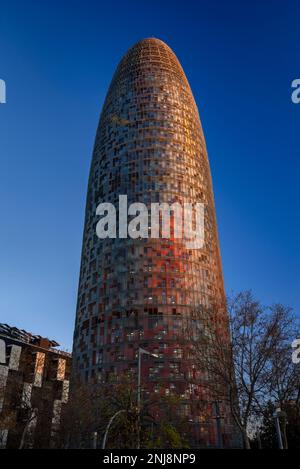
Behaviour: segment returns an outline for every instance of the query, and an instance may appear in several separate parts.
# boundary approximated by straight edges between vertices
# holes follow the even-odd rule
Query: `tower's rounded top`
[[[161,94],[160,99],[166,100],[170,99],[171,91],[174,90],[174,94],[180,93],[182,99],[189,107],[195,111],[196,120],[199,120],[196,105],[189,84],[182,67],[176,55],[170,47],[160,39],[153,37],[148,37],[140,40],[127,50],[120,62],[116,70],[105,102],[104,109],[108,106],[111,100],[117,100],[116,96],[120,96],[120,100],[130,90],[131,93],[136,94],[138,89],[143,88],[145,93],[157,93]],[[146,97],[140,98],[140,102],[145,101]]]
[[[166,51],[170,52],[175,55],[171,48],[163,41],[161,39],[153,37],[149,37],[141,39],[134,44],[129,50],[139,50],[151,48],[156,48],[158,52],[159,51]]]
[[[185,86],[189,87],[184,72],[178,59],[172,49],[164,42],[160,39],[153,37],[147,37],[138,41],[131,47],[127,51],[123,57],[116,71],[115,78],[117,77],[124,76],[132,71],[133,69],[143,71],[144,74],[148,74],[147,69],[149,67],[153,69],[156,68],[164,69],[177,75],[181,80],[185,82]]]
[[[134,46],[133,47],[140,44],[141,45],[153,45],[162,46],[170,48],[165,42],[158,38],[154,37],[146,37],[148,38],[143,38],[136,42]]]

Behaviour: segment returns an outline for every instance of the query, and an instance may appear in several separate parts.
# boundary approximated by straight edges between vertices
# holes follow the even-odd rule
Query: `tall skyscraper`
[[[160,393],[162,381],[164,393],[176,393],[187,398],[187,417],[189,413],[188,403],[192,392],[187,380],[193,372],[193,366],[186,366],[181,346],[176,337],[182,329],[184,317],[190,318],[200,308],[216,304],[224,309],[225,299],[211,177],[205,142],[196,105],[184,71],[172,50],[161,40],[150,38],[139,41],[124,56],[116,70],[103,107],[96,137],[88,186],[73,354],[73,366],[86,382],[94,382],[108,378],[109,374],[137,370],[137,349],[141,347],[157,355],[143,360],[142,373],[143,386],[151,393]],[[118,214],[119,195],[127,195],[127,205],[141,201],[148,207],[153,203],[204,203],[204,246],[200,249],[191,249],[183,240],[175,236],[172,227],[170,237],[160,238],[142,238],[122,237],[99,239],[96,233],[96,227],[99,220],[96,209],[100,203],[107,202],[114,204]],[[213,417],[210,424],[201,423],[201,443],[213,445],[216,439]]]

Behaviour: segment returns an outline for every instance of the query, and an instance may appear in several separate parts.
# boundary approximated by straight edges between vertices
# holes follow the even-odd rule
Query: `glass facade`
[[[98,382],[112,374],[128,370],[137,371],[137,350],[139,346],[157,354],[158,358],[147,357],[143,362],[143,382],[148,392],[169,394],[175,392],[187,399],[186,414],[192,413],[189,403],[192,398],[197,400],[199,389],[187,384],[190,376],[197,372],[178,338],[187,318],[192,318],[195,311],[215,303],[224,306],[225,300],[211,178],[205,142],[196,105],[186,77],[178,60],[170,48],[159,39],[143,39],[128,51],[118,66],[109,89],[102,111],[96,137],[88,186],[74,342],[73,357],[75,370],[88,382]],[[128,195],[128,204],[141,201],[149,207],[152,202],[168,203],[201,202],[205,203],[205,243],[202,249],[188,249],[181,239],[175,237],[171,226],[171,238],[121,239],[99,239],[96,234],[97,217],[96,208],[100,202],[111,202],[117,207],[120,194]],[[191,415],[199,423],[199,430],[207,444],[214,444],[214,423],[203,425],[199,411],[199,416]]]

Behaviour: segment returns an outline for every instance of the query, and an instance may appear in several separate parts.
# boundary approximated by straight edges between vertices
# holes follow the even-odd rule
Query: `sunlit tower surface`
[[[197,371],[177,338],[184,327],[185,318],[191,318],[196,311],[216,305],[225,312],[225,299],[210,168],[203,134],[197,108],[187,79],[179,62],[172,50],[161,40],[150,38],[139,41],[127,52],[117,67],[104,103],[96,136],[88,185],[73,353],[74,371],[89,383],[97,383],[111,375],[137,371],[137,351],[140,346],[159,357],[148,356],[143,360],[142,375],[144,395],[177,393],[184,399],[182,412],[195,425],[198,443],[204,446],[214,446],[217,440],[213,403],[207,398],[205,418],[201,409],[189,403],[203,400],[199,387],[189,384]],[[129,203],[142,202],[148,206],[153,202],[165,203],[202,202],[205,206],[204,229],[204,245],[202,249],[189,249],[180,238],[136,239],[129,238],[99,239],[96,234],[97,217],[96,208],[101,202],[109,202],[118,207],[119,195],[127,195]],[[225,444],[231,445],[231,419],[224,413],[222,420],[222,431]]]

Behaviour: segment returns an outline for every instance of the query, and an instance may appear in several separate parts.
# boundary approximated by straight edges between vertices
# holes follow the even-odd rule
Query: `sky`
[[[186,73],[198,106],[206,140],[213,179],[226,292],[250,289],[265,304],[280,302],[300,311],[299,266],[300,262],[299,181],[300,106],[291,102],[291,82],[300,76],[300,2],[268,0],[236,2],[231,0],[183,1],[118,1],[108,2],[88,0],[0,1],[0,78],[6,81],[7,103],[0,105],[0,321],[57,340],[63,348],[71,349],[75,315],[87,181],[96,129],[102,105],[115,68],[127,49],[143,37],[157,37],[166,42],[177,55]]]

